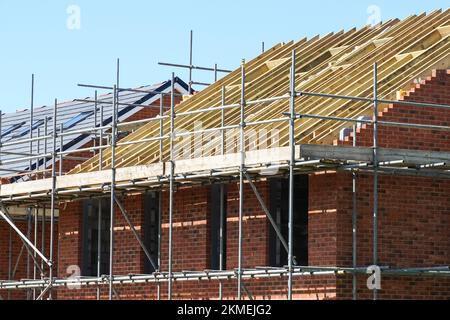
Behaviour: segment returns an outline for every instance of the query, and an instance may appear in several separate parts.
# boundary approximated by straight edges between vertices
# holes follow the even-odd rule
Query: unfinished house
[[[53,130],[55,110],[54,106],[33,107],[13,113],[1,115],[1,162],[0,175],[2,184],[17,183],[48,178],[52,176],[52,157],[47,155],[53,151],[53,140],[43,138],[52,134]],[[61,176],[101,151],[101,146],[109,144],[110,135],[107,128],[96,132],[96,128],[111,126],[112,116],[112,93],[99,95],[95,92],[92,98],[78,99],[57,104],[56,125],[59,137],[55,142],[55,148],[60,155],[55,162],[56,175]],[[155,117],[170,108],[171,79],[157,84],[136,88],[118,93],[121,103],[117,108],[118,121],[129,123],[123,127],[119,139],[131,133],[145,122],[141,120]],[[45,267],[39,260],[39,267],[35,267],[33,259],[28,253],[29,249],[22,242],[5,221],[0,219],[0,246],[3,253],[0,259],[1,279],[33,279],[40,276]],[[8,210],[19,229],[45,254],[49,252],[50,208],[45,206],[37,206],[32,203],[28,206],[10,206]],[[181,96],[189,93],[187,84],[178,78],[174,78],[174,87],[177,102],[181,102]],[[4,298],[10,297],[23,298],[24,292],[9,292]],[[55,209],[55,233],[57,233],[59,211]],[[54,249],[57,250],[57,238],[54,238]]]
[[[170,109],[161,117],[154,118],[123,139],[118,140],[125,125],[114,116],[108,127],[111,139],[101,152],[62,175],[2,185],[0,190],[1,214],[12,229],[15,225],[6,212],[15,206],[47,206],[49,213],[59,211],[58,233],[50,236],[59,244],[58,255],[39,252],[23,232],[19,235],[44,267],[44,275],[33,278],[0,281],[1,295],[9,291],[31,291],[36,298],[85,299],[450,299],[450,10],[445,10],[386,21],[381,24],[278,44],[200,92],[179,103],[171,96]],[[50,156],[55,164],[61,153],[56,150]],[[114,110],[122,103],[119,96],[110,107]],[[59,140],[58,131],[47,139]]]

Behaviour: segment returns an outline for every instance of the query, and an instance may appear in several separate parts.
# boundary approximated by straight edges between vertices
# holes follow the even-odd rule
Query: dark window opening
[[[227,210],[227,189],[226,185],[212,185],[210,191],[210,196],[211,234],[211,240],[210,269],[215,270],[226,270],[226,232]],[[220,260],[222,255],[222,261]]]
[[[13,138],[17,138],[22,137],[29,133],[31,128],[27,127],[25,128],[24,128],[16,134],[11,137]],[[38,128],[40,126],[44,124],[44,120],[42,119],[41,119],[34,122],[31,129],[34,130]]]
[[[15,124],[6,129],[1,133],[1,137],[3,138],[5,136],[10,134],[24,125],[27,122],[20,122],[22,123]]]
[[[94,111],[85,111],[75,116],[63,124],[63,129],[66,130],[71,128],[82,121],[94,114]]]
[[[308,175],[298,175],[294,177],[294,201],[293,224],[293,255],[297,265],[304,266],[308,266],[308,183],[309,179]],[[289,179],[269,179],[270,205],[270,212],[280,229],[284,238],[288,243],[288,220],[289,198]],[[271,266],[278,267],[287,265],[287,252],[275,232],[272,226],[270,226],[269,237],[269,262]]]
[[[149,253],[153,261],[159,269],[160,247],[160,226],[161,222],[160,213],[160,192],[149,192],[144,195],[144,242]],[[146,255],[144,254],[144,274],[150,274],[156,271]]]
[[[101,229],[100,250],[100,275],[109,274],[109,258],[110,252],[109,248],[110,240],[110,200],[105,198],[105,199],[88,200],[84,201],[83,208],[83,232],[82,261],[82,276],[97,276],[98,270],[98,254],[99,250],[98,246],[99,224],[99,202],[101,202],[101,217],[100,225]]]

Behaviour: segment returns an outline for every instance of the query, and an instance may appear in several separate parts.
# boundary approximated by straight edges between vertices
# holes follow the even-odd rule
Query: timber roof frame
[[[296,74],[296,90],[372,98],[373,89],[372,72],[374,62],[378,62],[378,98],[394,99],[400,91],[408,88],[415,80],[428,74],[431,69],[450,67],[450,9],[443,11],[438,10],[428,14],[413,15],[403,20],[391,20],[373,27],[367,26],[360,29],[353,29],[283,44],[278,44],[251,61],[245,64],[246,76],[245,99],[249,101],[287,95],[289,91],[290,56],[293,49],[297,51]],[[238,69],[175,107],[178,114],[222,106],[222,86],[226,91],[224,104],[239,106],[241,89],[240,80],[240,70]],[[371,104],[363,101],[346,101],[323,97],[298,96],[295,103],[304,112],[321,116],[345,117],[352,118],[371,115]],[[320,119],[303,119],[295,124],[296,143],[328,144],[337,138],[341,129],[348,127],[349,123]],[[220,128],[220,110],[176,117],[175,130],[195,132],[195,122],[201,122],[202,128],[212,130],[202,136],[207,142],[208,153],[219,154],[220,142],[214,139],[217,135],[214,129]],[[121,146],[116,149],[116,167],[129,167],[159,162],[159,141]],[[247,122],[268,121],[279,118],[290,109],[288,100],[278,100],[273,102],[248,105],[245,110]],[[253,126],[255,130],[276,130],[280,133],[277,147],[288,146],[288,123],[280,121]],[[160,130],[158,123],[153,122],[147,124],[122,141],[137,141],[159,136]],[[99,159],[95,156],[69,173],[93,172],[99,170]],[[235,127],[239,125],[240,112],[238,107],[225,110],[225,126]],[[170,122],[165,120],[163,127],[163,161],[169,161]],[[111,150],[105,150],[103,157],[103,170],[111,167]],[[272,139],[269,135],[265,140],[259,138],[255,147],[273,147]],[[194,141],[190,146],[191,152],[185,152],[191,156],[200,148],[205,147],[206,143]]]
[[[336,121],[332,119],[356,119],[371,115],[373,98],[373,63],[378,62],[378,101],[391,101],[403,90],[410,87],[414,80],[429,74],[432,69],[450,67],[450,9],[409,17],[402,21],[392,20],[376,26],[349,30],[277,45],[242,66],[246,72],[245,101],[246,123],[257,130],[276,130],[277,137],[266,136],[246,145],[246,170],[256,179],[266,179],[264,171],[275,169],[278,175],[286,175],[288,164],[289,126],[286,118],[281,118],[289,109],[291,54],[295,50],[297,57],[295,67],[295,102],[298,110],[320,117],[299,117],[295,124],[296,152],[296,174],[328,170],[350,170],[372,171],[373,165],[369,151],[359,147],[354,149],[328,145],[339,136],[340,130],[349,126],[353,121]],[[195,123],[202,120],[205,143],[196,141],[187,145],[193,155],[201,146],[207,146],[208,155],[193,158],[185,157],[186,145],[177,146],[176,150],[181,156],[175,159],[175,179],[178,187],[236,180],[239,174],[239,153],[236,145],[223,155],[220,151],[221,143],[216,134],[222,126],[233,130],[239,127],[241,98],[241,70],[237,69],[227,76],[176,106],[175,130],[174,137],[190,136],[196,130]],[[159,121],[151,121],[121,141],[115,152],[117,177],[115,187],[118,193],[139,193],[145,190],[166,188],[171,164],[169,143],[171,138],[170,114],[166,113]],[[57,177],[57,192],[60,202],[100,196],[108,192],[111,178],[111,149],[106,149],[103,154],[102,170],[99,172],[99,156],[94,157],[74,169],[66,176]],[[444,177],[449,178],[450,153],[436,153],[431,159],[427,151],[418,151],[413,155],[407,150],[380,148],[380,172]],[[22,202],[47,201],[51,190],[51,180],[47,179],[16,186],[5,185],[0,188],[0,198],[4,202],[18,203]],[[314,92],[330,95],[314,96],[301,93]],[[160,140],[163,141],[162,162],[159,155]],[[354,97],[359,99],[335,99],[339,96]],[[238,138],[238,132],[232,132],[232,139]],[[188,132],[179,134],[179,128]]]

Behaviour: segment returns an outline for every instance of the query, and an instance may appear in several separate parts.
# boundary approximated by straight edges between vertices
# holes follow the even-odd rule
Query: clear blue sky
[[[365,25],[375,11],[367,12],[371,5],[377,5],[383,21],[394,17],[403,18],[411,14],[448,7],[448,0],[409,0],[405,1],[383,0],[342,0],[338,1],[326,0],[304,1],[286,0],[224,1],[202,0],[183,1],[95,0],[41,0],[37,1],[11,0],[0,0],[0,107],[5,113],[28,107],[31,74],[36,73],[36,105],[50,104],[54,97],[63,100],[92,95],[92,90],[76,87],[77,83],[93,83],[107,85],[114,83],[116,58],[121,58],[121,86],[139,86],[169,79],[172,69],[156,65],[158,61],[188,63],[189,30],[194,29],[194,65],[212,65],[217,62],[220,67],[235,69],[242,58],[250,59],[260,53],[262,40],[267,48],[279,42]],[[193,80],[211,82],[213,75],[195,71]],[[77,12],[69,10],[72,4],[80,10],[80,29],[77,28]],[[187,82],[187,71],[173,70]]]

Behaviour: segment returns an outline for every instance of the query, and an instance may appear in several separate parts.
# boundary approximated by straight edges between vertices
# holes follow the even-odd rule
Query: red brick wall
[[[61,256],[59,274],[62,277],[68,277],[67,268],[71,266],[77,266],[81,268],[82,264],[81,250],[82,242],[82,202],[72,202],[63,209],[60,238],[61,252],[67,253]],[[115,214],[115,235],[114,250],[115,254],[114,263],[114,274],[143,273],[143,262],[145,256],[139,245],[116,205]],[[140,234],[143,238],[143,231],[141,228],[143,224],[143,200],[141,194],[136,196],[124,198],[123,203],[127,211],[130,218]],[[153,107],[144,107],[125,121],[133,121],[155,117],[160,113],[160,101],[159,99],[152,104]],[[76,297],[81,293],[76,290],[64,289],[60,289],[61,297],[65,298]],[[68,171],[84,161],[68,160],[64,160],[63,165],[64,171]],[[165,110],[171,105],[170,96],[166,96],[162,99]],[[90,152],[81,152],[72,155],[82,157],[88,157],[92,155]],[[175,96],[175,104],[181,103],[181,97]],[[90,142],[81,148],[92,146],[94,142]],[[92,292],[96,294],[95,290],[88,289],[86,292]]]
[[[392,267],[430,267],[450,264],[449,239],[449,201],[450,181],[428,178],[387,176],[381,175],[379,187],[379,265],[388,265]],[[311,175],[309,185],[309,265],[332,266],[352,266],[351,245],[352,182],[350,173],[327,172]],[[175,195],[173,246],[174,250],[174,271],[207,269],[209,265],[209,191],[205,186],[178,190]],[[244,250],[244,267],[249,268],[268,264],[268,222],[250,188],[245,185]],[[407,299],[416,298],[448,299],[450,295],[450,284],[448,280],[419,277],[390,277],[384,276],[379,298]],[[372,214],[373,180],[369,174],[358,174],[357,185],[358,239],[358,266],[372,265]],[[381,127],[379,133],[380,146],[398,148],[443,150],[449,150],[448,135],[440,131]],[[351,299],[351,278],[347,276],[311,276],[294,280],[294,297],[314,299]],[[425,109],[395,105],[388,108],[380,114],[382,121],[404,121],[448,125],[450,114],[438,109]],[[448,71],[438,71],[416,87],[404,100],[450,103]],[[238,190],[236,184],[230,184],[228,195],[227,248],[227,269],[235,268],[237,264],[237,238]],[[218,281],[190,281],[174,283],[174,298],[201,299],[216,299],[218,295]],[[287,298],[286,278],[245,280],[247,287],[255,298]],[[117,290],[121,298],[156,299],[157,286],[153,284],[118,286]],[[167,240],[168,204],[167,193],[163,193],[162,270],[167,268]],[[363,126],[358,132],[358,145],[370,146],[372,139],[371,126]],[[372,297],[372,292],[365,287],[366,276],[358,276],[358,297],[367,299]],[[224,282],[224,297],[232,299],[236,298],[236,280],[228,280]],[[64,297],[95,298],[95,288],[80,290]],[[140,250],[134,243],[130,231],[122,233],[129,251]],[[139,197],[134,196],[127,205],[136,209],[135,221],[139,222]],[[138,272],[142,272],[142,257],[129,255],[131,270],[141,263]],[[269,201],[267,183],[261,181],[257,186],[265,201]],[[166,296],[167,284],[161,284],[162,298]],[[106,297],[107,289],[102,287],[102,298]],[[351,137],[345,142],[339,143],[351,144]]]
[[[81,226],[81,203],[70,203],[62,210],[68,215],[64,217],[64,223],[59,238],[64,239],[61,251],[66,254],[62,257],[63,266],[59,268],[59,272],[65,275],[67,266],[74,265],[79,265],[81,260],[80,254],[81,248],[80,238]],[[0,221],[0,247],[5,254],[0,256],[0,279],[8,279],[8,274],[9,226],[6,222]],[[159,114],[160,99],[159,99],[152,104],[153,107],[144,107],[125,121],[132,121],[150,118],[154,117]],[[142,255],[140,250],[135,250],[136,248],[125,246],[128,250],[117,264],[117,272],[125,274],[132,271],[131,264],[126,264],[131,255]],[[14,279],[21,279],[27,277],[24,271],[26,267],[26,250],[22,255],[17,273]],[[74,168],[75,166],[84,162],[83,160],[78,160],[64,159],[63,164],[63,173],[67,172]],[[13,233],[13,266],[21,248],[21,243],[19,237]],[[91,158],[95,153],[88,151],[73,153],[69,156]],[[141,208],[133,208],[132,205],[139,204],[143,205],[139,201],[135,203],[130,203],[130,215],[133,216],[136,212],[140,212],[137,217],[141,218]],[[166,111],[170,105],[170,96],[166,95],[162,101]],[[23,298],[24,292],[12,291],[10,292],[18,292],[17,296],[11,295],[12,298]],[[120,229],[116,234],[118,238],[118,243],[125,243],[121,237]],[[87,148],[94,145],[92,140],[80,148]],[[21,232],[26,232],[26,224],[20,223]],[[175,103],[177,104],[181,101],[181,97],[175,96]],[[9,183],[8,179],[1,179],[1,183]],[[48,235],[49,225],[46,227],[47,241],[49,241]],[[56,163],[57,172],[59,173],[59,160]],[[50,177],[51,173],[47,172],[45,177]],[[38,175],[39,180],[45,176]],[[117,248],[120,253],[123,248]],[[117,223],[120,223],[121,215]],[[136,265],[135,270],[139,269]]]
[[[173,271],[194,270],[210,269],[210,225],[211,221],[210,202],[210,192],[208,187],[181,188],[174,193],[173,238]],[[268,265],[268,236],[269,226],[268,221],[249,185],[245,184],[245,203],[243,227],[244,233],[243,243],[244,267],[249,268]],[[116,229],[114,265],[115,274],[144,273],[143,265],[144,257],[140,248],[130,230],[122,228],[126,225],[120,216],[120,212],[116,210]],[[80,229],[81,206],[74,203],[67,207],[61,218],[61,253],[67,250],[68,254],[62,254],[60,262],[60,276],[66,276],[65,270],[69,264],[82,264],[78,249],[81,244],[81,234],[75,232]],[[227,269],[237,268],[238,244],[238,184],[229,184],[227,202]],[[295,281],[294,297],[303,299],[332,298],[336,297],[336,281],[333,276],[309,276]],[[173,299],[218,299],[218,281],[180,281],[173,284]],[[287,279],[273,278],[269,279],[245,280],[246,286],[254,297],[260,299],[285,299],[287,295]],[[116,290],[122,299],[157,299],[157,284],[137,284],[117,286]],[[162,271],[168,271],[168,193],[163,191],[162,224]],[[136,228],[140,231],[143,220],[143,198],[137,194],[126,198],[124,204]],[[96,299],[96,287],[77,290],[58,289],[58,297],[62,299]],[[227,299],[236,299],[236,279],[223,281],[223,296]],[[263,198],[268,201],[268,183],[263,181],[256,184]],[[167,284],[161,284],[161,298],[167,297]],[[108,286],[101,286],[102,299],[107,298]],[[322,211],[321,203],[316,203],[315,207]],[[319,243],[312,234],[313,240]],[[318,252],[320,244],[315,248]],[[69,233],[70,237],[63,235]]]
[[[209,235],[206,227],[209,223],[209,191],[207,187],[192,189],[194,188],[183,189],[174,193],[173,232],[173,271],[192,270],[202,270],[208,267],[209,247]],[[168,270],[168,241],[169,219],[169,197],[168,192],[164,192],[162,196],[162,201],[163,205],[162,209],[161,254],[162,270]]]
[[[379,145],[383,147],[421,150],[446,151],[450,151],[450,138],[449,131],[426,129],[388,127],[379,125],[378,136]],[[446,109],[440,108],[422,107],[394,104],[396,105],[390,105],[379,111],[379,121],[385,121],[414,123],[431,125],[450,126],[450,112]],[[434,103],[439,104],[450,104],[450,69],[448,70],[437,70],[433,71],[431,76],[414,85],[407,93],[402,100],[407,101]],[[373,142],[372,136],[373,134],[372,125],[364,124],[357,131],[357,137],[356,141],[358,146],[372,146]],[[338,143],[351,144],[353,133],[342,142]]]
[[[450,181],[430,178],[381,175],[379,181],[379,265],[395,267],[430,267],[450,264],[449,219],[449,204]],[[327,172],[311,175],[309,185],[309,265],[332,266],[351,266],[351,246],[352,182],[350,173]],[[209,192],[207,187],[178,189],[175,195],[173,246],[174,250],[174,271],[209,269],[209,229],[210,219]],[[245,184],[244,235],[244,268],[268,265],[268,231],[270,227],[250,187]],[[383,276],[382,289],[379,293],[380,298],[407,299],[421,298],[450,299],[450,280],[419,277],[393,277]],[[379,142],[382,147],[417,149],[449,150],[450,146],[447,132],[419,129],[398,129],[390,127],[379,127]],[[359,173],[357,180],[358,244],[358,266],[372,265],[372,214],[373,180],[370,174]],[[71,203],[62,213],[60,224],[60,242],[61,250],[59,276],[64,276],[68,265],[81,263],[80,251],[81,241],[81,208],[79,203]],[[314,299],[351,299],[351,278],[347,276],[308,276],[294,280],[294,297]],[[116,209],[115,274],[142,273],[144,257],[130,230],[124,228],[125,223]],[[449,125],[450,113],[439,109],[394,105],[382,111],[380,120],[425,123]],[[438,71],[414,88],[405,99],[450,104],[450,72]],[[237,234],[238,192],[236,184],[229,184],[228,195],[227,247],[227,269],[235,268],[237,264]],[[200,299],[218,299],[218,281],[189,281],[174,283],[173,298]],[[255,298],[266,299],[286,298],[288,281],[284,278],[245,280],[246,286]],[[122,299],[156,299],[157,285],[153,284],[116,286],[117,291]],[[123,200],[134,224],[138,227],[143,223],[143,202],[141,196],[130,196]],[[167,270],[167,250],[168,196],[163,192],[162,270]],[[95,287],[78,290],[58,290],[58,298],[95,298]],[[367,125],[359,129],[357,135],[358,146],[371,146],[372,137],[371,126]],[[367,299],[372,297],[372,292],[365,287],[366,276],[358,276],[358,297]],[[224,280],[224,298],[236,298],[236,280]],[[266,182],[258,182],[257,186],[264,199],[268,202],[268,187]],[[162,298],[166,296],[167,284],[161,284]],[[107,287],[101,287],[102,299],[107,297]],[[341,144],[352,144],[349,137]]]
[[[403,177],[384,175],[380,175],[379,182],[379,215],[378,232],[379,236],[378,265],[394,268],[446,266],[450,264],[450,256],[449,233],[450,217],[449,213],[450,203],[448,195],[450,191],[450,181],[446,180],[417,177]],[[373,177],[369,175],[359,174],[357,178],[357,209],[358,217],[357,228],[357,256],[358,266],[365,266],[373,264],[372,256],[373,252],[373,228],[372,224],[373,200]],[[398,299],[405,298],[422,298],[433,299],[450,297],[450,279],[431,279],[423,277],[409,277],[403,279],[396,277],[382,276],[382,289],[379,293],[380,298]],[[337,224],[340,225],[338,236],[338,266],[351,266],[351,192],[345,192],[342,186],[342,194],[345,198],[339,204]],[[366,287],[366,277],[358,277],[358,294],[360,298],[371,298],[371,293]],[[347,278],[343,283],[340,292],[341,297],[350,297],[350,279]],[[351,186],[351,177],[347,174],[338,174],[343,186]]]
[[[337,234],[337,213],[338,181],[334,175],[318,173],[310,176],[309,183],[309,197],[308,230],[308,248],[309,264],[319,266],[336,266],[337,256],[336,258]]]
[[[0,236],[1,234],[0,249],[1,254],[0,257],[0,279],[5,280],[9,279],[8,275],[10,262],[10,249],[9,245],[10,241],[10,229],[11,231],[11,245],[12,250],[11,261],[11,273],[14,269],[17,266],[15,275],[13,274],[12,279],[17,280],[30,278],[33,279],[33,259],[29,257],[29,266],[27,261],[28,253],[24,247],[22,251],[23,243],[17,233],[10,228],[9,224],[2,220],[0,223]],[[5,299],[9,298],[14,299],[26,299],[27,295],[26,290],[14,290],[8,291],[4,290],[0,290],[0,295]],[[50,239],[50,225],[47,221],[45,228],[44,256],[49,257]],[[42,247],[42,231],[41,216],[39,216],[39,221],[37,231],[37,247],[40,251]],[[28,223],[22,219],[15,221],[16,226],[20,229],[23,234],[27,236]],[[54,260],[55,270],[57,270],[57,258],[58,250],[57,243],[55,240],[54,247]],[[31,224],[30,237],[34,241],[34,224]],[[48,277],[48,267],[44,264],[44,271]],[[58,225],[56,222],[55,227],[55,234],[58,234]],[[37,278],[40,279],[40,272],[37,268]],[[37,260],[40,265],[41,261],[37,256]],[[29,274],[27,274],[27,265],[29,269]]]
[[[450,189],[450,180],[424,177],[379,175],[379,260],[378,265],[396,267],[429,267],[450,265],[450,203],[449,199]],[[450,151],[450,136],[447,131],[409,128],[399,128],[379,126],[379,143],[380,147],[423,150]],[[450,298],[450,279],[432,279],[421,277],[382,277],[382,288],[379,298],[402,299],[407,298],[446,299]],[[366,174],[358,174],[357,181],[358,245],[358,265],[372,265],[373,228],[372,224],[373,204],[373,176]],[[341,174],[330,180],[339,183],[338,219],[338,265],[351,266],[351,217],[352,207],[351,188],[352,184],[350,174]],[[407,106],[395,104],[384,109],[379,115],[382,121],[403,122],[448,126],[450,122],[450,112],[444,109]],[[438,103],[450,105],[450,70],[433,71],[432,76],[414,86],[403,100],[407,101]],[[364,125],[357,131],[356,140],[358,146],[372,146],[372,125]],[[366,277],[359,277],[358,290],[360,298],[371,298],[371,292],[365,287]],[[348,298],[351,291],[349,279],[341,279],[340,295]],[[338,144],[352,144],[353,134]]]
[[[59,268],[57,273],[61,277],[68,276],[66,272],[68,267],[74,265],[81,267],[82,224],[83,203],[79,201],[75,202],[67,203],[64,208],[61,209],[61,214],[59,222],[59,236],[58,240],[60,249],[60,254],[58,264]]]
[[[243,268],[249,268],[268,265],[268,236],[269,228],[268,221],[258,201],[249,184],[245,182],[244,188],[243,249]],[[238,228],[239,206],[239,186],[236,184],[231,184],[228,189],[227,247],[227,269],[237,268],[238,264]],[[264,182],[256,183],[259,192],[266,203],[269,203],[268,183]]]

